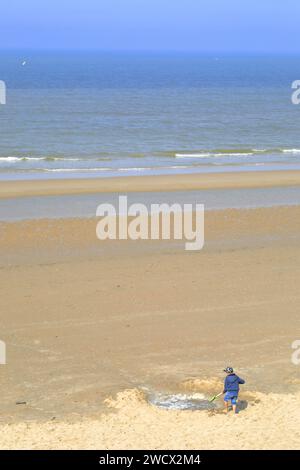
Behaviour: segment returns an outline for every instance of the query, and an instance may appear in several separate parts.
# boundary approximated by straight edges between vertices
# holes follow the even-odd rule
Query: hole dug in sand
[[[200,393],[184,394],[170,394],[155,392],[151,392],[148,396],[149,403],[163,409],[172,410],[214,410],[218,407],[218,403],[214,402],[211,403],[204,395]]]
[[[220,409],[220,403],[217,399],[213,404],[209,400],[208,395],[198,392],[176,393],[154,391],[145,387],[138,389],[130,389],[119,392],[115,398],[111,397],[103,401],[110,408],[122,410],[137,410],[137,407],[143,407],[148,409],[153,406],[159,409],[183,411],[185,410],[194,411],[198,410],[211,411],[216,411]]]

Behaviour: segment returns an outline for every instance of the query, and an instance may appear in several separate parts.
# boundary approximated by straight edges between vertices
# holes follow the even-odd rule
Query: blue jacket
[[[245,381],[237,376],[237,375],[233,373],[226,376],[224,383],[224,393],[229,392],[239,392],[239,385],[245,383]]]

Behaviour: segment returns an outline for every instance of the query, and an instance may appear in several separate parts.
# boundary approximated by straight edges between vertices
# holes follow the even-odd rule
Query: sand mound
[[[116,398],[110,397],[103,401],[109,408],[122,409],[141,406],[143,405],[145,406],[148,404],[146,395],[144,391],[137,389],[130,389],[117,393]]]

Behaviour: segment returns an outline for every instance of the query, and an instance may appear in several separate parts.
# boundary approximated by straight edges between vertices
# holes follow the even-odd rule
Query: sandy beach
[[[297,339],[299,322],[300,244],[300,207],[293,206],[240,210],[210,211],[206,213],[206,244],[201,252],[185,252],[180,244],[172,242],[134,242],[130,241],[100,242],[95,237],[96,219],[47,219],[0,223],[1,271],[1,335],[7,346],[7,366],[1,366],[0,448],[98,448],[211,449],[300,448],[300,391],[299,368],[292,363],[292,342]],[[222,389],[223,367],[231,363],[247,382],[241,395],[242,408],[238,416],[224,415],[222,409],[190,411],[164,410],[149,403],[149,393],[202,394],[206,398]],[[283,185],[292,177],[292,184],[297,184],[298,174],[283,176]],[[13,194],[28,194],[23,184]],[[7,183],[2,195],[13,195]],[[279,173],[273,177],[279,184]],[[236,421],[233,433],[231,422]]]
[[[300,185],[300,171],[295,170],[291,171],[286,170],[284,171],[242,172],[231,172],[212,174],[186,174],[147,176],[118,177],[108,178],[95,178],[39,180],[1,181],[0,190],[0,198],[6,198],[30,196],[78,194],[86,194],[108,192],[171,191],[205,189],[246,188],[251,188]]]
[[[74,463],[105,465],[134,469],[140,465],[230,463],[292,462],[297,452],[254,452],[264,450],[300,450],[300,44],[298,40],[300,1],[170,1],[105,0],[13,1],[1,3],[0,59],[0,461],[38,465],[43,457],[55,464]],[[37,453],[6,450],[92,450],[96,452]],[[251,452],[208,452],[204,450],[247,450]]]

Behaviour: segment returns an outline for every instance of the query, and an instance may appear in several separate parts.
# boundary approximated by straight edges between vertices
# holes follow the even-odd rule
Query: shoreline
[[[22,197],[83,194],[120,192],[160,192],[198,190],[204,189],[263,188],[291,186],[300,186],[300,171],[295,170],[291,171],[242,172],[209,174],[192,174],[170,175],[144,176],[116,177],[106,178],[43,180],[1,181],[0,186],[0,199],[5,199]]]

